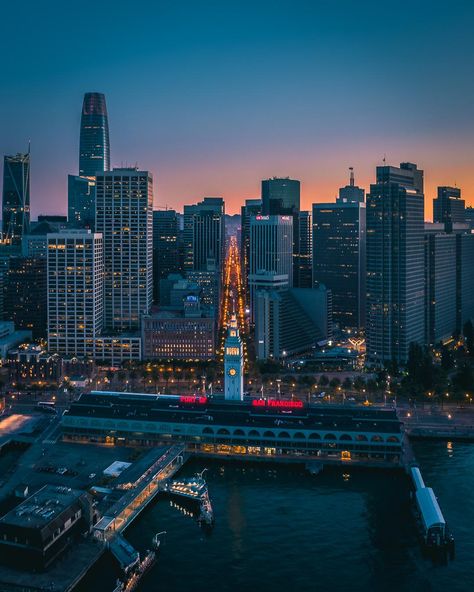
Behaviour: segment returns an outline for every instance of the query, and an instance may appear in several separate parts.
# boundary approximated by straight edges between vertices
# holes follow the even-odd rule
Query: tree
[[[329,384],[329,380],[327,376],[323,374],[320,378],[319,380],[319,384],[321,387],[325,387]]]
[[[361,376],[357,376],[355,379],[353,384],[354,388],[357,392],[361,392],[366,386],[366,382],[365,381]]]
[[[338,386],[339,387],[341,383],[339,378],[335,377],[333,377],[329,383],[329,385],[332,389],[336,390]]]
[[[347,376],[344,380],[342,386],[344,390],[350,390],[352,387],[352,382],[350,378],[350,377]]]

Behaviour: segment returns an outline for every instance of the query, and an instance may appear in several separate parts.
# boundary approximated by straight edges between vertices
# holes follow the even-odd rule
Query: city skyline
[[[4,67],[8,88],[0,121],[2,154],[25,152],[29,138],[32,143],[31,187],[32,215],[67,211],[67,174],[76,173],[81,101],[85,92],[103,92],[107,98],[111,140],[111,166],[137,163],[156,178],[155,206],[181,207],[207,195],[223,195],[229,213],[237,213],[245,198],[258,197],[262,178],[287,175],[302,182],[302,208],[334,199],[339,187],[347,183],[349,165],[355,167],[356,183],[368,190],[374,169],[386,157],[387,163],[416,162],[426,171],[426,218],[431,219],[431,201],[438,185],[461,186],[467,205],[474,204],[474,177],[471,173],[474,131],[472,109],[474,85],[461,66],[474,52],[469,29],[474,7],[456,4],[449,12],[425,2],[395,11],[372,2],[327,4],[300,2],[291,4],[259,2],[257,7],[241,6],[239,12],[205,3],[198,8],[186,3],[177,8],[160,3],[148,8],[146,23],[136,15],[129,16],[131,26],[140,23],[143,29],[139,42],[130,36],[112,35],[103,49],[101,61],[95,55],[101,36],[100,28],[91,27],[83,10],[65,27],[57,27],[47,18],[40,34],[32,23],[44,7],[30,6],[27,21],[15,43],[22,48]],[[105,16],[113,29],[120,30],[123,13],[106,3],[97,9],[97,23]],[[435,43],[448,30],[456,30],[456,44]],[[135,71],[129,85],[124,85],[124,70]],[[410,38],[410,43],[400,45],[399,38]],[[58,53],[57,46],[68,48]]]

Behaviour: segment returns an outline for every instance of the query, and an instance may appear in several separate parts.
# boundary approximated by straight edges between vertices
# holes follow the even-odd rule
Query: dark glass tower
[[[79,166],[79,175],[88,177],[95,176],[97,172],[102,172],[110,170],[110,150],[108,120],[105,96],[100,93],[86,93],[84,97],[81,120],[80,139]]]
[[[2,214],[4,238],[10,240],[15,244],[20,244],[23,236],[28,233],[30,221],[30,153],[4,157],[3,192]]]

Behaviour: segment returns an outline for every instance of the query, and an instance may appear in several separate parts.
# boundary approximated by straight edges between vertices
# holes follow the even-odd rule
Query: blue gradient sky
[[[474,2],[320,1],[161,2],[32,2],[28,0],[16,6],[11,2],[2,8],[0,100],[0,146],[2,154],[20,151],[32,140],[32,215],[67,211],[66,174],[77,172],[80,111],[84,91],[105,92],[109,111],[112,164],[137,163],[155,174],[155,204],[180,207],[206,195],[223,195],[229,212],[236,212],[244,198],[259,196],[261,178],[287,174],[302,181],[303,205],[332,199],[346,179],[347,166],[355,166],[357,182],[366,187],[374,179],[374,168],[386,154],[388,164],[410,159],[425,169],[427,202],[426,215],[431,216],[431,201],[437,184],[459,184],[468,202],[474,203]]]

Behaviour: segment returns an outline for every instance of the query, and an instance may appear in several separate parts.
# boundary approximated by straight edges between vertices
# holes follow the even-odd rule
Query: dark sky
[[[302,181],[303,205],[333,199],[338,187],[346,183],[347,168],[354,165],[358,182],[367,187],[385,154],[390,165],[409,159],[425,169],[428,218],[431,213],[431,201],[437,184],[459,184],[467,200],[474,202],[474,2],[312,0],[234,2],[185,1],[25,2],[2,4],[0,99],[0,147],[3,154],[25,150],[29,139],[32,143],[32,214],[67,212],[66,174],[77,172],[80,111],[84,91],[105,92],[109,111],[112,164],[137,163],[155,174],[155,204],[180,207],[208,195],[223,195],[229,212],[235,212],[244,198],[259,196],[260,179],[274,175],[291,176]]]

